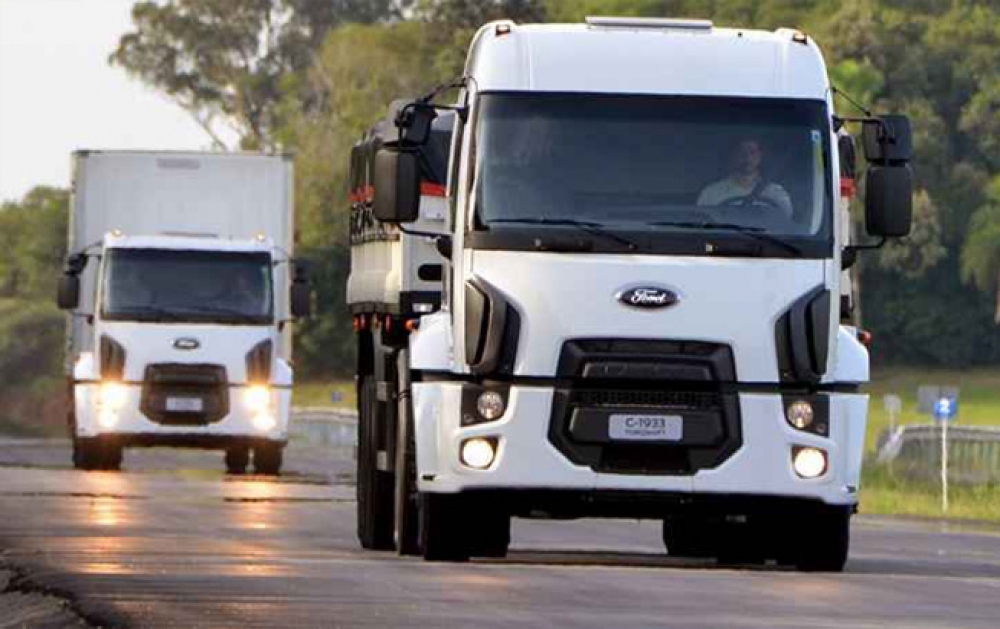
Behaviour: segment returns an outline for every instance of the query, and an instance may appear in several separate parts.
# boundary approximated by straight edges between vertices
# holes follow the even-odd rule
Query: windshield
[[[183,250],[119,249],[109,251],[104,270],[102,317],[112,320],[207,322],[250,324],[266,324],[272,321],[271,257],[265,253],[251,253]]]
[[[628,236],[636,249],[635,235],[651,236],[654,249],[657,234],[690,239],[725,233],[742,238],[753,234],[778,255],[794,255],[803,245],[822,243],[826,254],[830,250],[829,129],[825,103],[817,101],[736,98],[507,93],[482,95],[477,132],[474,229],[491,233],[506,230],[566,230],[570,223],[586,223],[588,228]],[[591,235],[596,246],[615,246],[612,240]]]

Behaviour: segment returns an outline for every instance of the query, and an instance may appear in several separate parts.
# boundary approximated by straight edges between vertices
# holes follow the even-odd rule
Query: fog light
[[[254,416],[252,420],[254,426],[258,431],[265,432],[272,430],[277,424],[276,419],[274,416],[268,413],[262,413]]]
[[[825,451],[817,448],[809,447],[797,447],[793,449],[793,467],[796,473],[801,477],[805,479],[809,479],[816,478],[823,475],[827,469],[827,455]]]
[[[786,410],[786,417],[788,422],[796,428],[802,430],[808,428],[813,422],[815,415],[812,404],[807,401],[799,400],[790,404]]]
[[[480,469],[486,469],[491,465],[495,457],[495,446],[490,440],[483,438],[474,438],[464,441],[461,450],[461,458],[463,463],[471,468]]]
[[[99,396],[99,405],[104,409],[112,411],[116,411],[122,408],[127,400],[128,394],[126,386],[118,382],[110,381],[106,381],[101,384]]]
[[[480,416],[487,420],[495,420],[501,417],[505,410],[505,403],[502,395],[495,391],[485,391],[478,396],[476,407]]]
[[[271,393],[268,387],[263,385],[254,385],[246,389],[244,393],[244,402],[248,410],[254,413],[263,413],[270,409]]]

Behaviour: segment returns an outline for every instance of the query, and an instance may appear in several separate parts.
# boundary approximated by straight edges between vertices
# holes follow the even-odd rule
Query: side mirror
[[[417,152],[383,148],[378,151],[375,160],[373,213],[379,221],[390,223],[406,223],[415,221],[419,216],[420,190],[420,170]]]
[[[900,165],[910,161],[912,154],[912,134],[910,122],[907,116],[898,114],[890,114],[867,120],[863,123],[862,134],[862,142],[866,160],[872,163],[880,165]]]
[[[419,146],[426,144],[430,136],[433,121],[437,116],[437,110],[431,105],[420,103],[411,103],[404,106],[397,115],[396,126],[401,129],[400,140],[409,144]]]
[[[79,277],[75,275],[66,274],[60,277],[58,284],[57,304],[60,309],[67,310],[73,310],[77,308],[79,304],[80,282]]]
[[[886,238],[906,236],[910,232],[912,217],[913,176],[908,164],[912,156],[912,135],[910,121],[905,115],[894,114],[881,116],[864,122],[862,140],[865,156],[869,163],[867,175],[865,204],[866,226],[869,235]]]
[[[910,231],[912,219],[912,173],[908,166],[873,166],[868,169],[865,196],[865,216],[867,232],[873,236],[889,238],[907,236]]]
[[[303,281],[295,281],[291,284],[290,295],[290,307],[291,313],[294,318],[308,318],[312,313],[312,296],[310,287],[308,283]]]

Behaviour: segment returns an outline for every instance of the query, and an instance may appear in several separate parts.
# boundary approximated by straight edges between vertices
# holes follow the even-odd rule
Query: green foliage
[[[26,434],[50,434],[60,430],[65,421],[65,398],[63,394],[62,365],[63,350],[65,343],[65,318],[50,302],[34,302],[0,299],[0,424],[6,432]]]
[[[344,295],[349,265],[347,238],[348,204],[346,196],[349,155],[354,142],[385,112],[390,101],[406,96],[415,97],[451,77],[432,72],[439,52],[430,26],[419,21],[380,26],[350,25],[332,31],[300,89],[313,105],[305,108],[295,95],[283,104],[288,122],[281,134],[282,141],[297,148],[296,192],[300,221],[300,254],[313,262],[312,279],[317,291],[319,313],[298,330],[297,362],[306,375],[334,372],[344,374],[353,368],[353,337]]]
[[[21,202],[6,202],[0,209],[0,298],[22,298],[53,301],[55,293],[55,287],[66,246],[68,191],[47,187],[37,187],[29,192]]]
[[[948,255],[941,243],[941,229],[939,213],[926,191],[920,190],[913,197],[913,224],[909,237],[888,243],[878,254],[878,263],[884,269],[894,271],[907,280],[914,280],[922,277]]]
[[[546,6],[542,0],[425,0],[419,4],[418,14],[427,21],[451,28],[474,29],[490,21],[501,19],[511,19],[520,23],[540,22],[545,20]]]

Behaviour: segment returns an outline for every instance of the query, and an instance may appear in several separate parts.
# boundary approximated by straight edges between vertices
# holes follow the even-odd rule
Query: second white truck
[[[362,545],[452,561],[507,553],[511,517],[659,519],[668,554],[743,562],[773,560],[807,570],[842,570],[848,554],[850,519],[857,507],[867,408],[868,352],[847,320],[840,283],[863,243],[850,243],[840,184],[852,142],[837,135],[850,122],[860,123],[868,169],[865,176],[867,232],[880,242],[909,233],[911,209],[910,132],[907,119],[893,115],[852,120],[837,115],[822,54],[811,38],[795,30],[760,31],[719,28],[705,21],[593,18],[585,24],[521,26],[507,21],[484,25],[472,42],[457,102],[445,107],[425,98],[396,109],[392,126],[356,160],[353,218],[368,230],[354,244],[349,299],[355,307],[359,354],[358,534]],[[400,284],[423,275],[440,278],[430,313],[406,306]],[[436,136],[433,122],[442,111],[452,112],[451,154],[442,167],[426,150]],[[428,185],[437,172],[448,173],[443,216]],[[437,262],[406,253],[418,246],[437,249]],[[365,294],[398,296],[371,304],[352,297]]]
[[[59,306],[71,311],[68,335],[67,375],[71,402],[69,420],[75,467],[87,470],[119,469],[126,447],[181,446],[224,450],[229,473],[243,473],[251,461],[258,474],[278,474],[287,437],[293,378],[291,363],[291,319],[308,314],[309,291],[303,274],[296,271],[293,256],[292,163],[290,157],[241,154],[82,151],[75,154],[67,269],[59,287]]]

